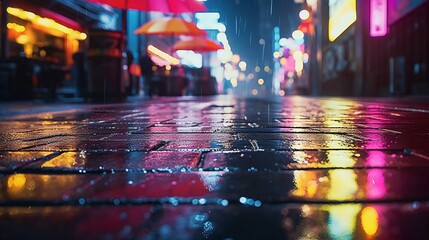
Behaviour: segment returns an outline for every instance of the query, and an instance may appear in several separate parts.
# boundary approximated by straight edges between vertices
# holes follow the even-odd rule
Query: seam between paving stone
[[[0,201],[0,207],[50,207],[73,206],[79,207],[92,206],[125,206],[158,205],[163,205],[182,206],[180,205],[205,206],[216,205],[223,206],[221,201],[227,200],[229,205],[236,206],[238,205],[250,207],[256,207],[251,205],[241,203],[239,198],[230,198],[226,197],[222,198],[205,198],[197,197],[193,198],[171,197],[163,197],[161,198],[137,198],[133,199],[117,198],[102,199],[78,198],[72,200],[60,201],[38,201],[16,200]],[[283,196],[278,199],[253,199],[261,201],[261,206],[266,205],[272,206],[276,205],[297,204],[331,205],[360,204],[412,204],[416,203],[427,204],[429,199],[425,197],[421,198],[405,199],[378,199],[356,200],[333,200],[311,199],[285,199]],[[195,203],[195,201],[200,199],[204,199],[204,204]]]
[[[172,174],[195,173],[201,172],[224,173],[250,173],[254,174],[263,173],[289,173],[295,171],[319,171],[342,170],[371,170],[375,169],[388,170],[422,169],[429,168],[429,166],[387,166],[380,167],[374,166],[363,166],[361,167],[310,167],[298,168],[266,169],[258,169],[250,168],[242,169],[235,167],[230,167],[190,168],[177,168],[173,169],[157,168],[143,168],[130,170],[122,169],[107,169],[99,170],[77,169],[44,168],[35,169],[37,168],[7,169],[1,169],[0,174],[28,174],[51,175],[68,175],[103,174],[134,173],[138,173],[143,175],[148,174],[160,174],[165,173]]]

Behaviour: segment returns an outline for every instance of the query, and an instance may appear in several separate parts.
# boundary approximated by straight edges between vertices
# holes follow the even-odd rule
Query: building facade
[[[397,0],[393,1],[381,0],[349,0],[343,1],[323,0],[318,3],[316,25],[318,71],[312,74],[313,78],[313,89],[321,95],[368,96],[409,95],[429,95],[428,60],[429,53],[428,26],[429,2],[424,0],[407,1]],[[319,80],[315,80],[315,76],[319,76]]]

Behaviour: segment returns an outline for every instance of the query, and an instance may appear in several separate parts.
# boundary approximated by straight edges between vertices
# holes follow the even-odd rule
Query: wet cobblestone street
[[[251,98],[247,100],[218,95],[218,97],[162,98],[118,104],[88,105],[82,104],[58,106],[36,111],[29,106],[3,108],[0,121],[0,239],[311,239],[425,239],[429,223],[429,188],[425,187],[429,180],[429,100],[420,100],[286,97],[272,100]]]

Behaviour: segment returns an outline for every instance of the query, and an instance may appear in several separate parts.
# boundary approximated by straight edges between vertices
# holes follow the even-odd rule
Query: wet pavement
[[[84,104],[62,105],[40,108],[19,104],[3,108],[0,119],[0,239],[275,239],[425,239],[429,223],[429,188],[425,187],[429,180],[429,100],[318,98],[291,97],[274,99],[239,99],[226,96],[188,98],[162,98],[118,104],[90,105]]]

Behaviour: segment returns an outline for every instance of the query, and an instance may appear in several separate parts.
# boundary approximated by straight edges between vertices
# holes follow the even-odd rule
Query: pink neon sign
[[[385,36],[387,33],[387,0],[371,0],[370,3],[370,36],[375,37]]]

